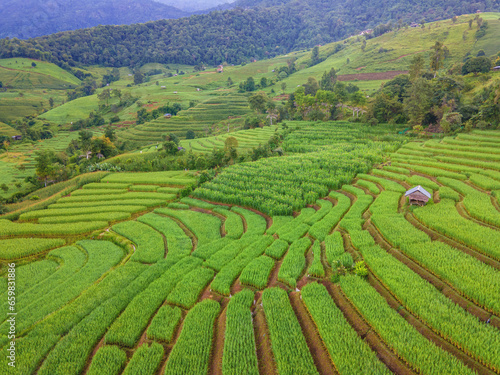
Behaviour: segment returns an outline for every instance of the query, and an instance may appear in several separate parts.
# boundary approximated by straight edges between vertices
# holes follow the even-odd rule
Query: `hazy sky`
[[[176,7],[176,8],[188,11],[208,9],[222,4],[234,2],[236,0],[153,0],[155,1]]]

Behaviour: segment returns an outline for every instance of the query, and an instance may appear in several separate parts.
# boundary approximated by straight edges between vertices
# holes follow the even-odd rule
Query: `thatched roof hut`
[[[415,204],[421,206],[425,205],[431,197],[431,194],[425,190],[422,186],[418,185],[418,186],[413,188],[409,190],[405,193],[405,197],[408,197],[409,201],[410,206],[411,205]]]

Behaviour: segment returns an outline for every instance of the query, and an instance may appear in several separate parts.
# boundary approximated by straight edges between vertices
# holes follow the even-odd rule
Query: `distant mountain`
[[[228,4],[234,3],[235,0],[181,0],[183,1],[175,0],[155,0],[155,1],[175,7],[187,12],[195,12],[199,11],[208,10],[222,6],[226,8]]]
[[[48,60],[65,67],[77,65],[136,66],[152,62],[164,63],[201,64],[239,63],[250,60],[267,58],[297,50],[336,41],[370,28],[377,30],[389,30],[392,25],[416,22],[427,22],[451,18],[456,15],[474,13],[478,11],[500,11],[500,0],[477,0],[473,2],[466,0],[336,0],[238,0],[230,10],[212,12],[180,19],[161,20],[149,23],[113,27],[103,26],[51,35],[23,41],[0,39],[0,57],[28,57]],[[378,28],[382,24],[389,24]]]
[[[55,33],[60,31],[73,30],[101,25],[118,25],[138,23],[163,19],[178,18],[188,16],[187,12],[181,10],[165,4],[161,4],[152,0],[0,0],[0,38],[13,37],[24,39]]]

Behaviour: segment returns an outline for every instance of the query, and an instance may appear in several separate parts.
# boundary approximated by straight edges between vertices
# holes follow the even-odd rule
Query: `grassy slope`
[[[48,62],[23,58],[11,58],[9,59],[0,59],[0,66],[1,66],[10,70],[15,70],[19,71],[39,74],[48,76],[52,78],[60,81],[64,81],[72,85],[78,85],[81,81],[70,73],[66,71],[54,64]],[[33,62],[35,61],[36,67],[32,67]]]
[[[17,135],[18,133],[18,131],[10,126],[2,122],[0,122],[0,135],[6,136],[10,136]]]
[[[42,151],[49,150],[57,152],[61,152],[65,150],[71,140],[78,138],[78,132],[61,132],[52,138],[31,143],[13,143],[9,149],[9,152],[0,154],[0,186],[4,183],[8,185],[9,189],[7,192],[0,190],[0,196],[9,197],[15,193],[23,190],[28,187],[28,183],[24,182],[24,177],[31,176],[35,173],[35,157],[37,151]],[[16,183],[21,183],[20,187],[15,186]],[[100,133],[93,133],[97,136],[100,136]],[[18,168],[22,165],[24,170]]]

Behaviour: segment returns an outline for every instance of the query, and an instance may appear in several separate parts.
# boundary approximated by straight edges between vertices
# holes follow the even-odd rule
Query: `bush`
[[[490,71],[492,64],[491,60],[484,56],[479,56],[481,57],[472,58],[466,61],[462,67],[462,76],[470,73],[486,73]]]

